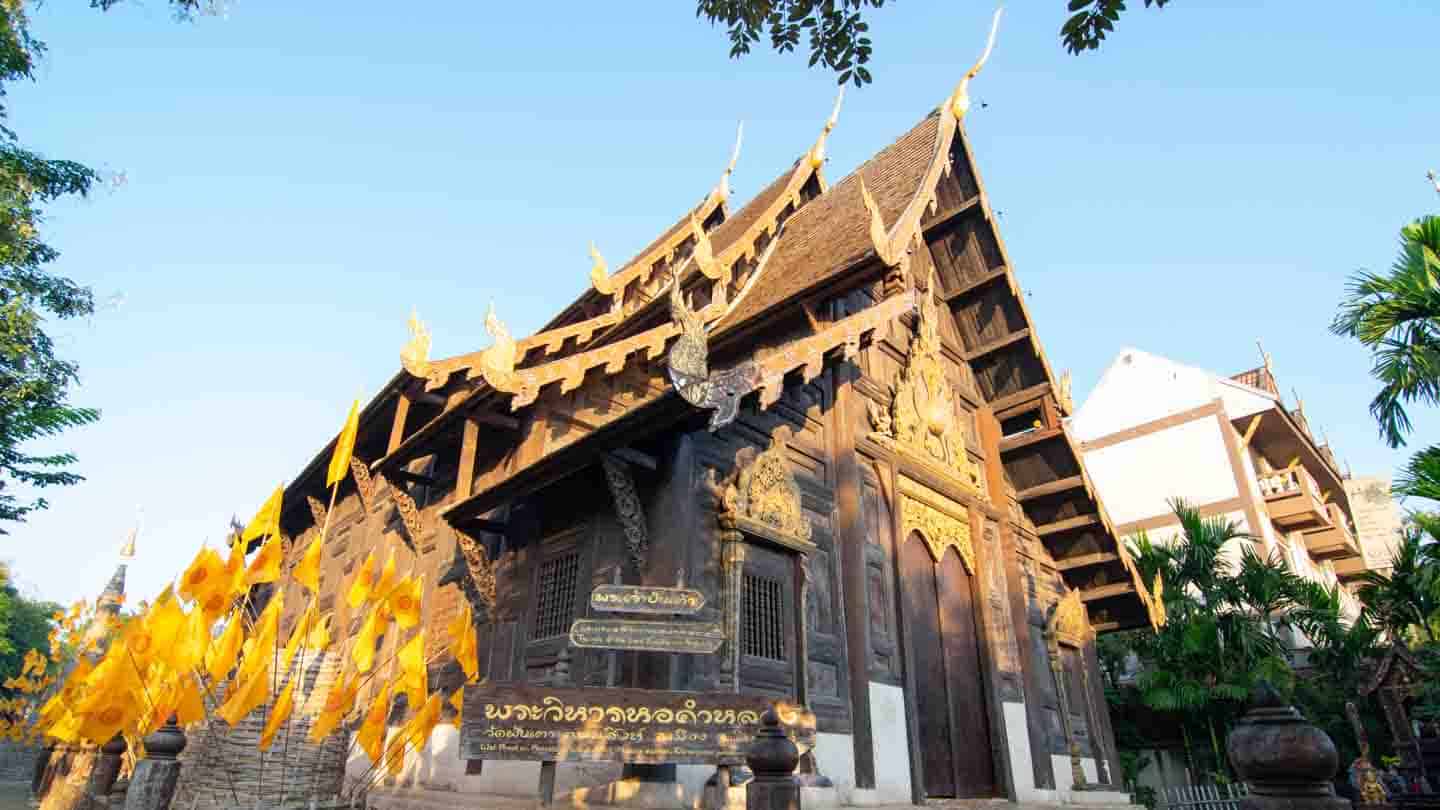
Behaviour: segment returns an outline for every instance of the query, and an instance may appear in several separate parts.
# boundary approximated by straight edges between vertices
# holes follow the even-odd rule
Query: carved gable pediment
[[[800,490],[786,460],[786,445],[780,437],[774,436],[766,450],[738,468],[722,492],[721,521],[741,531],[767,538],[782,545],[804,551],[814,548],[811,539],[812,527],[804,512]]]
[[[984,484],[979,466],[970,459],[966,447],[966,431],[959,418],[953,386],[944,371],[939,333],[937,308],[931,292],[920,296],[918,332],[912,340],[905,367],[898,381],[889,411],[870,403],[869,411],[873,429],[870,438],[921,464],[959,482],[968,490],[984,497]],[[931,291],[935,288],[935,280],[931,279]]]
[[[1045,636],[1048,641],[1074,647],[1080,647],[1094,635],[1079,590],[1070,590],[1053,606],[1047,619],[1045,630]]]

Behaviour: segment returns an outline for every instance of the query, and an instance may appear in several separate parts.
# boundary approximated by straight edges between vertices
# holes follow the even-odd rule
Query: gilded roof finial
[[[1074,408],[1072,394],[1072,380],[1070,371],[1067,368],[1061,375],[1058,381],[1056,394],[1056,398],[1063,410],[1067,413],[1074,413]]]
[[[962,78],[951,95],[946,101],[944,107],[957,122],[963,119],[970,106],[970,99],[968,93],[969,82],[979,73],[988,59],[994,47],[999,22],[1003,11],[1003,6],[996,9],[986,47],[979,59],[975,64]]]
[[[1427,172],[1427,178],[1432,184],[1437,192],[1440,193],[1440,178],[1437,178],[1436,171],[1431,170]]]
[[[516,344],[506,326],[497,316],[492,302],[487,313],[485,324],[486,330],[494,340],[493,344],[482,352],[480,370],[485,381],[497,390],[513,393],[515,389],[514,382],[514,367],[517,353]]]
[[[743,120],[737,124],[737,132],[735,142],[730,160],[720,180],[710,195],[721,202],[727,201],[731,192],[729,181],[739,157],[743,135]]]
[[[821,134],[807,156],[811,167],[818,170],[823,167],[826,158],[825,149],[827,136],[831,133],[838,122],[838,117],[843,100],[844,92],[844,86],[842,85],[837,95],[831,115],[827,120]]]
[[[1273,368],[1271,355],[1263,349],[1263,345],[1259,339],[1257,338],[1256,343],[1262,358],[1262,366],[1266,372],[1273,373]]]
[[[427,328],[418,318],[418,313],[413,307],[408,323],[411,338],[402,348],[400,355],[402,367],[410,374],[417,377],[426,377],[430,369],[429,356],[431,338]]]
[[[590,272],[590,278],[592,285],[597,292],[605,296],[612,296],[615,291],[609,277],[607,264],[593,241],[589,245],[589,255],[592,260],[592,266]]]

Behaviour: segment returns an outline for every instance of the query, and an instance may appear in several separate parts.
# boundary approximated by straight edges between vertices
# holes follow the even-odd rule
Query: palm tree
[[[1393,639],[1402,640],[1411,628],[1419,628],[1432,643],[1438,639],[1432,622],[1440,608],[1440,547],[1435,542],[1440,536],[1440,516],[1421,513],[1412,513],[1395,553],[1389,573],[1366,571],[1361,577],[1363,583],[1358,595],[1375,625],[1388,633]]]
[[[1348,294],[1330,328],[1337,335],[1356,338],[1373,353],[1372,373],[1383,386],[1369,407],[1379,423],[1381,435],[1392,448],[1404,445],[1413,425],[1403,405],[1413,402],[1440,404],[1440,217],[1426,216],[1401,229],[1401,251],[1388,273],[1359,272],[1352,278]]]
[[[1396,481],[1393,490],[1403,496],[1410,496],[1440,502],[1440,446],[1431,446],[1413,456]]]

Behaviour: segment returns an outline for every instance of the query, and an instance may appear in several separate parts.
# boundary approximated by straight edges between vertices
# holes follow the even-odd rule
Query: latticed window
[[[538,601],[534,626],[531,636],[533,641],[567,634],[574,616],[575,600],[579,563],[578,551],[547,559],[542,563],[538,583]]]
[[[749,574],[743,576],[742,621],[742,651],[744,655],[775,660],[785,660],[783,601],[782,583],[777,579]]]

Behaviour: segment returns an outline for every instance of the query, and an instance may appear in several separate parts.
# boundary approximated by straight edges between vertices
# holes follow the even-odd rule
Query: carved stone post
[[[119,774],[127,746],[123,736],[118,733],[100,749],[100,755],[91,774],[90,789],[91,795],[97,797],[109,796]]]
[[[1241,800],[1241,810],[1349,810],[1352,803],[1335,795],[1331,781],[1338,767],[1338,753],[1333,742],[1324,731],[1307,722],[1297,710],[1284,704],[1280,696],[1269,684],[1262,681],[1252,695],[1250,709],[1227,738],[1227,754],[1236,771],[1250,785],[1250,795]]]
[[[145,758],[136,764],[127,793],[124,808],[128,810],[168,810],[174,795],[180,773],[181,765],[177,758],[187,745],[185,734],[176,724],[176,718],[172,715],[164,726],[144,739]]]
[[[781,729],[778,715],[772,706],[762,717],[762,727],[747,753],[746,761],[755,778],[746,787],[746,810],[801,810],[801,786],[793,774],[799,759],[798,747]]]

